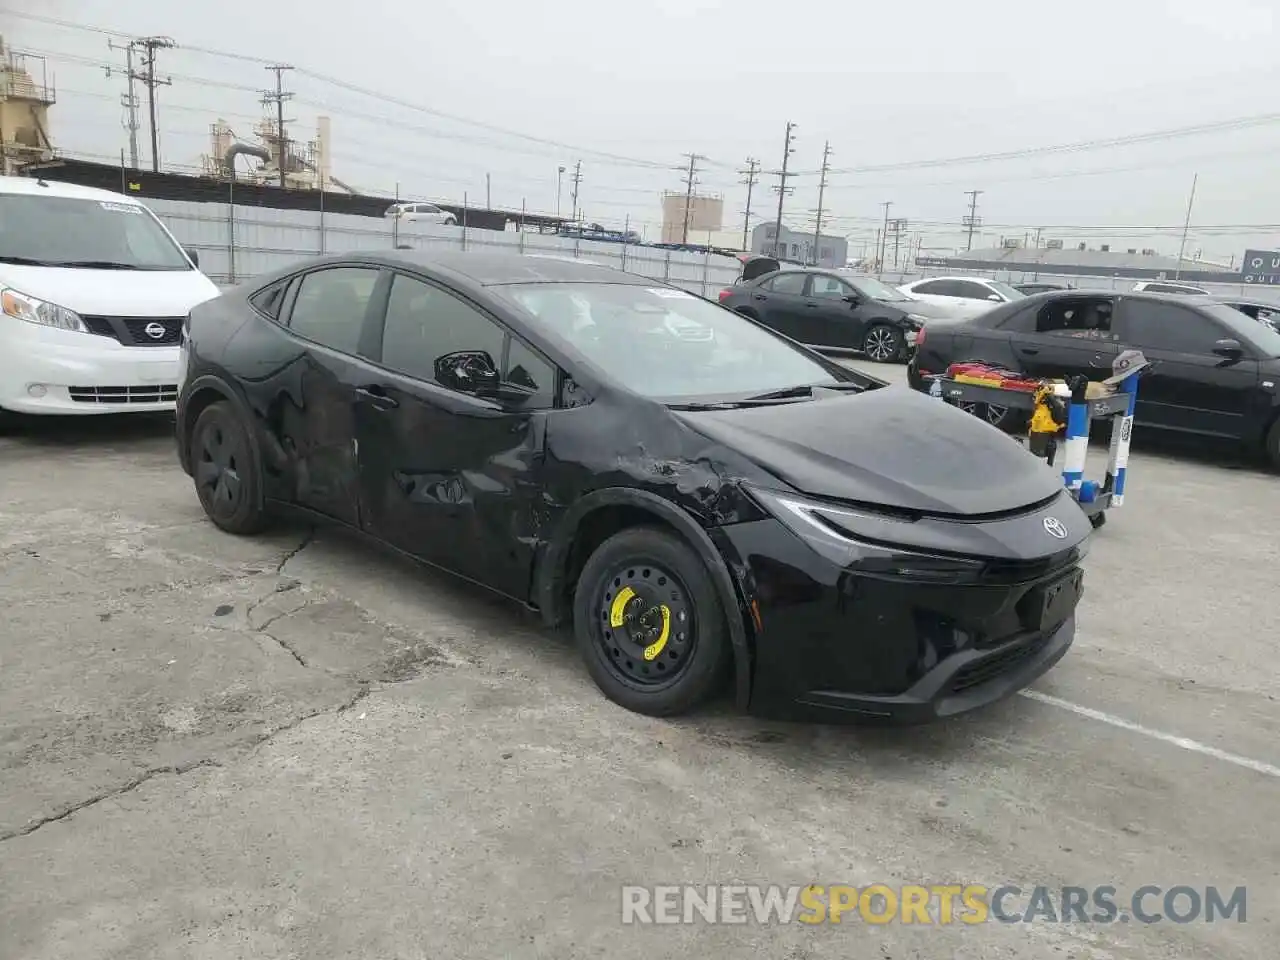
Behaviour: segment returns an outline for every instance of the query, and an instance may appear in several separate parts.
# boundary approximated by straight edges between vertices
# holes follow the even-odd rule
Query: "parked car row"
[[[1032,377],[1064,377],[1083,375],[1095,380],[1109,376],[1114,358],[1125,349],[1138,349],[1155,364],[1141,379],[1135,421],[1141,427],[1233,440],[1266,454],[1272,464],[1280,467],[1280,331],[1224,303],[1207,297],[1141,292],[1110,293],[1071,290],[1046,293],[1007,303],[964,320],[930,322],[918,335],[915,354],[908,367],[908,383],[917,389],[928,390],[930,375],[944,373],[951,363],[973,360],[993,363]],[[1003,429],[1024,427],[1020,415],[1004,407],[980,405],[973,411]]]

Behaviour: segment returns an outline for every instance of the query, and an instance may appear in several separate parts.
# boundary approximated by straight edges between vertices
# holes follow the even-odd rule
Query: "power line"
[[[967,228],[968,236],[966,250],[972,250],[973,235],[976,228],[980,223],[980,219],[976,215],[977,198],[985,191],[975,189],[967,192],[967,194],[970,198],[970,203],[969,214],[962,221],[962,225]]]
[[[138,143],[139,121],[138,117],[139,101],[135,91],[135,80],[134,55],[136,47],[134,43],[118,45],[108,39],[108,49],[124,51],[126,56],[127,93],[121,95],[120,101],[127,111],[127,127],[129,138],[129,152],[131,169],[137,169],[139,148]],[[106,67],[106,76],[111,78],[113,67],[109,63]]]
[[[780,256],[785,252],[785,246],[782,239],[782,221],[785,196],[794,189],[787,186],[788,179],[791,175],[788,171],[790,155],[794,152],[793,143],[796,124],[788,120],[785,130],[784,147],[781,170],[778,172],[779,180],[778,186],[774,188],[778,194],[778,202],[774,233],[775,255]]]
[[[744,251],[749,249],[749,224],[751,216],[751,206],[754,187],[757,181],[757,174],[760,164],[758,160],[748,157],[746,161],[747,169],[739,172],[745,175],[747,179],[739,182],[747,185],[747,195],[744,216],[743,242],[742,247]]]
[[[831,149],[829,141],[824,144],[823,160],[819,185],[818,202],[814,235],[813,253],[815,264],[819,259],[819,247],[823,213],[823,206]]]
[[[284,103],[293,97],[293,93],[283,90],[283,74],[293,69],[291,65],[273,64],[265,68],[275,73],[275,90],[264,92],[262,102],[264,106],[276,105],[276,113],[277,164],[279,171],[279,183],[282,189],[286,187],[287,158],[289,141],[286,134],[284,112]]]

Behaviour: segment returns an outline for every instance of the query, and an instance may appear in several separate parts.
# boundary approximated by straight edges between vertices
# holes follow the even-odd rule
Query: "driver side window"
[[[531,391],[533,396],[521,406],[528,409],[553,407],[556,384],[556,368],[496,323],[461,299],[439,288],[407,276],[396,274],[392,283],[386,313],[381,354],[383,366],[416,379],[441,385],[437,377],[438,362],[444,357],[462,352],[487,354],[494,369],[500,370],[504,381]]]
[[[810,296],[815,298],[840,299],[851,294],[852,290],[837,278],[825,275],[812,275]]]

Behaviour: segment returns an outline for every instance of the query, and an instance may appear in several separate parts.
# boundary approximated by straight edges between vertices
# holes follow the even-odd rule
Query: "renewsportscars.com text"
[[[1246,887],[1236,887],[1227,891],[1214,887],[1144,885],[1123,894],[1114,886],[1079,887],[955,885],[873,885],[868,886],[688,885],[629,886],[622,888],[622,923],[627,924],[827,924],[849,922],[942,925],[991,923],[1206,923],[1246,921]]]

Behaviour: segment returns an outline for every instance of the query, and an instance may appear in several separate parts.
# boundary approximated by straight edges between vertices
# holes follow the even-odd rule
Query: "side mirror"
[[[1213,349],[1213,354],[1230,359],[1238,359],[1242,357],[1244,353],[1243,347],[1239,341],[1235,339],[1221,339],[1215,342]]]
[[[993,302],[1000,303],[1004,302],[1004,299],[998,294],[992,293],[986,297],[986,300]]]
[[[182,249],[193,265],[198,269],[199,267],[199,255],[197,251],[189,247],[183,247]]]
[[[856,306],[862,301],[859,296],[855,294],[849,294],[842,297],[843,301]]]
[[[493,358],[486,351],[460,351],[438,357],[434,364],[435,381],[448,388],[477,396],[497,389],[502,381]]]

